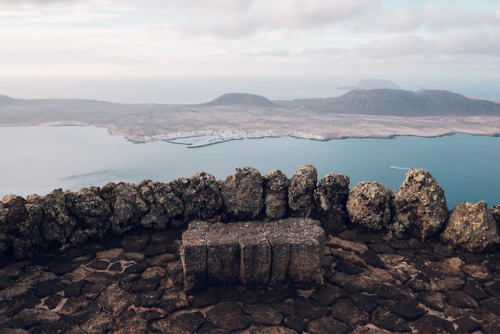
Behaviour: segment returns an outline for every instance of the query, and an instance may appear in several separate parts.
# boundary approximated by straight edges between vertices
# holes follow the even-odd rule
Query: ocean
[[[362,181],[374,180],[393,190],[398,190],[404,180],[407,168],[423,168],[428,170],[443,188],[450,208],[462,201],[477,202],[484,199],[489,205],[500,204],[500,137],[495,137],[454,134],[441,137],[429,138],[402,136],[389,139],[367,138],[354,138],[319,141],[286,137],[236,140],[198,148],[166,142],[133,143],[122,137],[110,135],[106,129],[76,126],[35,126],[31,127],[0,127],[0,198],[7,194],[25,196],[32,194],[44,195],[57,188],[75,191],[83,187],[102,186],[108,182],[130,182],[137,183],[144,179],[166,182],[179,177],[186,177],[203,170],[221,180],[232,174],[235,168],[248,166],[255,167],[263,174],[278,168],[290,178],[300,165],[311,164],[317,168],[319,178],[328,173],[343,173],[351,178],[351,187]]]

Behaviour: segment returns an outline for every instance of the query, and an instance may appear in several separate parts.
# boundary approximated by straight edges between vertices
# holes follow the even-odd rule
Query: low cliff
[[[282,172],[275,170],[263,176],[255,169],[247,167],[237,170],[223,181],[218,181],[211,175],[201,172],[186,179],[180,178],[167,183],[162,183],[145,180],[138,184],[110,183],[102,187],[84,188],[76,192],[56,190],[45,196],[32,195],[25,198],[14,195],[5,196],[0,203],[0,262],[35,258],[46,253],[59,252],[94,241],[122,235],[129,230],[140,228],[155,230],[184,229],[192,219],[201,219],[210,223],[252,220],[275,220],[288,217],[309,217],[319,219],[327,231],[340,232],[352,224],[373,232],[385,233],[389,238],[402,238],[413,237],[423,241],[437,237],[451,247],[479,253],[498,250],[500,213],[499,204],[488,209],[483,201],[476,204],[462,202],[449,212],[447,208],[444,193],[432,176],[424,170],[409,169],[406,179],[398,192],[393,192],[375,182],[363,182],[349,190],[350,177],[334,173],[326,175],[318,182],[316,169],[312,165],[300,166],[290,180]]]

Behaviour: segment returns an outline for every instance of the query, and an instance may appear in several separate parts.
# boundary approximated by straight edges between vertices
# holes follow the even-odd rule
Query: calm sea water
[[[406,169],[410,167],[427,169],[444,189],[448,204],[450,208],[462,201],[476,202],[483,199],[490,205],[500,203],[500,138],[457,134],[437,138],[399,137],[392,139],[350,139],[323,141],[315,141],[283,137],[232,141],[205,147],[190,149],[183,145],[160,142],[141,144],[132,143],[121,137],[109,135],[106,129],[72,126],[50,127],[0,127],[0,198],[11,193],[23,196],[36,193],[43,195],[57,188],[76,190],[93,185],[101,186],[110,181],[138,182],[144,179],[166,182],[178,177],[187,177],[201,170],[214,175],[219,180],[233,173],[236,167],[253,166],[263,174],[275,169],[281,170],[290,178],[298,166],[311,163],[317,168],[319,177],[331,172],[347,174],[351,179],[351,187],[362,181],[374,180],[391,189],[398,189],[404,180]],[[394,169],[389,166],[396,166],[402,169]]]

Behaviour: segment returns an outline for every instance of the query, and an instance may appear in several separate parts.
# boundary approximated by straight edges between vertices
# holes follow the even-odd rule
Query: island
[[[228,93],[204,104],[123,104],[91,100],[71,99],[17,99],[0,95],[0,126],[67,125],[82,125],[108,128],[111,134],[119,135],[137,143],[162,140],[194,147],[199,147],[236,139],[289,136],[317,140],[323,140],[353,137],[364,138],[368,137],[387,138],[404,135],[431,137],[455,133],[496,136],[500,134],[500,102],[468,97],[447,91],[437,90],[407,91],[393,88],[371,89],[356,88],[339,97],[272,101],[262,96],[245,93]]]

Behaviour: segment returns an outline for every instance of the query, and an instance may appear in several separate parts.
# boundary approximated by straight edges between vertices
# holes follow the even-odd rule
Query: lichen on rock
[[[322,177],[317,188],[314,192],[314,197],[317,213],[325,228],[340,232],[345,229],[348,219],[346,208],[346,203],[348,199],[350,179],[348,176],[341,174],[331,173]]]
[[[219,215],[222,208],[223,202],[221,195],[219,186],[214,176],[211,175],[204,172],[200,172],[193,175],[187,180],[187,184],[184,190],[182,197],[185,206],[184,215],[186,220],[196,219],[200,219],[204,220],[213,218],[217,215]]]
[[[287,212],[288,204],[288,189],[290,182],[284,173],[276,169],[263,176],[264,190],[264,196],[265,212],[267,217],[273,220],[284,218]]]
[[[482,201],[476,204],[467,202],[461,202],[452,210],[447,224],[443,232],[440,237],[443,242],[454,248],[460,248],[472,252],[480,253],[489,250],[495,249],[500,243],[500,237],[496,222],[487,206],[486,202]]]
[[[143,180],[137,187],[139,193],[143,199],[148,205],[150,209],[143,217],[141,220],[141,225],[147,228],[153,228],[157,230],[163,230],[167,228],[171,219],[182,214],[184,210],[184,205],[182,201],[175,193],[170,185],[165,183],[155,182],[148,180]]]
[[[357,224],[370,231],[380,231],[389,227],[391,220],[391,191],[387,188],[374,181],[369,181],[365,182],[361,182],[350,190],[349,194],[349,198],[347,202],[347,211],[351,222]]]
[[[260,173],[257,169],[250,167],[246,167],[244,168],[237,168],[231,176],[228,176],[222,184],[221,190],[221,194],[224,204],[225,213],[233,220],[251,220],[257,218],[263,210],[263,196],[262,177]]]
[[[393,201],[395,213],[394,219],[393,230],[398,236],[408,232],[415,237],[423,241],[440,232],[449,214],[443,189],[438,184],[428,171],[422,169],[410,169],[406,174],[406,178],[396,195]]]
[[[296,217],[310,217],[315,209],[313,194],[317,183],[317,172],[315,167],[311,165],[303,165],[298,168],[293,176],[292,176],[288,190],[289,207],[291,212],[291,216]]]

